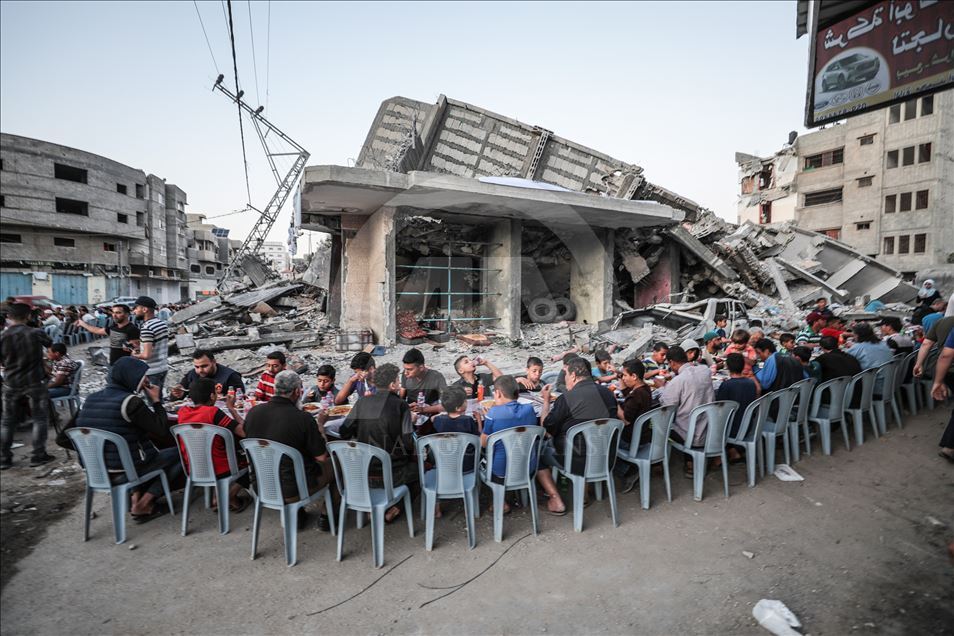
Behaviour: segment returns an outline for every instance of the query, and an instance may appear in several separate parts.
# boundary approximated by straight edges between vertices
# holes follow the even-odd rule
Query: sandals
[[[389,510],[385,514],[385,524],[392,524],[401,517],[403,513],[401,509],[396,506],[392,509],[397,511],[389,517],[388,514]]]
[[[156,503],[152,512],[144,515],[131,515],[134,521],[138,524],[144,524],[160,516],[167,514],[169,511],[168,505],[164,504]]]
[[[235,514],[243,512],[251,503],[251,498],[247,497],[237,497],[237,504],[230,504],[229,509],[230,513],[234,513]]]

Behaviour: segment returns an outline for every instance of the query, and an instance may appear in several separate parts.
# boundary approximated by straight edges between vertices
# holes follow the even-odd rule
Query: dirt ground
[[[336,562],[333,536],[310,529],[299,535],[299,565],[285,567],[277,513],[265,511],[257,561],[249,561],[251,509],[233,517],[231,534],[220,537],[213,513],[193,504],[189,537],[179,536],[180,517],[163,517],[144,525],[130,524],[127,544],[114,545],[108,496],[97,496],[91,541],[82,543],[81,474],[64,461],[41,469],[17,468],[3,473],[3,633],[379,633],[764,633],[751,616],[752,607],[761,598],[780,599],[802,620],[804,634],[937,634],[954,632],[954,571],[945,547],[954,536],[954,469],[936,456],[936,444],[950,411],[939,409],[906,420],[906,428],[847,452],[838,443],[831,458],[817,452],[793,466],[806,480],[790,484],[769,476],[752,489],[746,488],[743,465],[730,467],[731,498],[722,497],[720,472],[708,474],[704,501],[693,502],[690,481],[674,470],[673,503],[667,503],[661,475],[653,475],[651,510],[640,510],[637,491],[621,496],[621,526],[613,528],[605,500],[586,508],[584,532],[573,533],[571,519],[541,515],[541,534],[531,536],[528,510],[518,510],[506,518],[504,543],[493,542],[491,516],[478,519],[478,546],[468,551],[460,504],[450,502],[437,526],[434,552],[423,550],[423,523],[415,518],[416,537],[410,540],[404,521],[386,528],[386,564],[380,571],[372,568],[369,530],[348,525],[343,562]],[[65,479],[38,497],[29,486]],[[26,508],[9,512],[11,501]]]

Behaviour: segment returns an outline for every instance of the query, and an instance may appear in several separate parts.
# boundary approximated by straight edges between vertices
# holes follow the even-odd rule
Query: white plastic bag
[[[791,482],[796,481],[804,481],[804,478],[788,465],[786,464],[781,464],[776,466],[776,468],[773,474],[781,481],[787,481]]]
[[[761,626],[777,636],[802,636],[793,628],[802,626],[797,618],[785,604],[778,600],[761,599],[754,607],[752,611],[753,616]]]

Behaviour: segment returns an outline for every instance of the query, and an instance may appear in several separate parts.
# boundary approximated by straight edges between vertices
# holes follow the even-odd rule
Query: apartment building
[[[280,275],[286,275],[291,269],[292,260],[286,244],[279,241],[272,241],[270,242],[264,242],[262,246],[262,255]]]
[[[794,220],[799,227],[817,231],[839,240],[893,268],[912,276],[917,270],[954,262],[954,161],[950,149],[954,147],[954,91],[949,90],[848,119],[843,122],[799,137],[767,159],[739,153],[735,157],[740,166],[739,222],[770,223]]]

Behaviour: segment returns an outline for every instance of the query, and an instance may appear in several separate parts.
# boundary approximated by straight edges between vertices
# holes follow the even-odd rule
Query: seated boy
[[[359,398],[374,394],[376,390],[373,382],[376,365],[374,358],[368,352],[359,352],[353,356],[349,366],[354,373],[342,386],[335,399],[335,405],[342,405],[348,403],[349,397],[354,393]]]
[[[782,355],[791,355],[795,347],[795,338],[794,334],[788,333],[782,333],[779,337],[780,348],[779,353]]]
[[[480,435],[480,429],[478,421],[466,414],[467,408],[467,397],[463,387],[451,385],[441,392],[441,403],[446,412],[435,416],[432,420],[436,433],[465,433],[473,435]],[[469,450],[464,459],[463,469],[464,473],[474,471],[474,454]],[[438,501],[435,511],[435,517],[440,519],[441,513],[440,505]]]
[[[235,396],[228,396],[225,401],[232,418],[215,406],[216,398],[215,391],[216,383],[211,378],[197,378],[190,386],[188,394],[194,406],[182,406],[177,413],[179,424],[197,424],[221,426],[229,429],[236,438],[245,437],[244,422],[235,407]],[[216,476],[221,478],[230,474],[227,451],[223,440],[215,438],[211,451],[213,466]],[[248,506],[251,499],[237,496],[243,487],[249,487],[248,474],[231,484],[229,495],[229,506],[231,511],[240,512]],[[189,474],[189,459],[184,444],[180,440],[180,450],[185,471]],[[240,461],[238,469],[248,464]]]
[[[501,371],[492,363],[479,356],[472,358],[464,355],[457,358],[454,363],[454,368],[460,378],[452,384],[463,388],[468,399],[474,399],[478,397],[478,388],[484,385],[485,391],[492,385],[495,379],[501,375]],[[488,369],[489,373],[478,373],[477,369],[480,365]]]
[[[325,364],[319,367],[316,374],[316,385],[310,388],[305,394],[303,400],[305,402],[319,402],[330,396],[331,400],[334,401],[339,392],[334,383],[336,371],[333,366]]]
[[[727,336],[726,326],[728,321],[726,315],[718,314],[714,317],[714,321],[716,329],[715,330],[721,338],[725,339]]]
[[[599,350],[594,353],[595,368],[591,371],[596,382],[602,384],[609,384],[617,380],[618,376],[610,354],[604,350]]]
[[[758,389],[755,380],[743,376],[746,363],[744,356],[739,353],[731,353],[726,356],[726,367],[730,374],[730,379],[723,381],[714,395],[717,401],[728,400],[739,402],[739,407],[731,424],[729,433],[732,437],[737,434],[745,410],[758,396]],[[730,460],[737,460],[742,456],[734,446],[730,446],[728,450],[728,456]]]
[[[525,376],[515,378],[519,386],[520,392],[539,392],[543,387],[541,380],[544,366],[542,359],[538,357],[532,356],[527,359]]]

